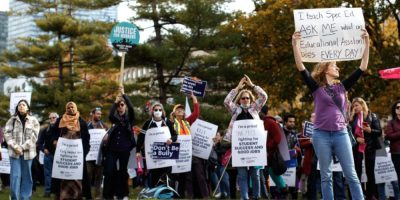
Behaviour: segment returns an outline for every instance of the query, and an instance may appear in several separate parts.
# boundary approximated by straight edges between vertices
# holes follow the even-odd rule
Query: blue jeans
[[[51,193],[51,189],[52,171],[54,155],[50,154],[46,154],[48,155],[44,155],[44,165],[43,163],[44,171],[44,184],[45,194],[49,194]]]
[[[20,156],[18,159],[10,157],[10,165],[11,169],[10,174],[10,179],[11,199],[14,200],[29,200],[32,194],[32,189],[33,185],[32,176],[31,172],[32,160],[24,160],[23,156]]]
[[[248,190],[248,172],[250,172],[251,182],[252,180],[253,196],[255,198],[260,198],[260,170],[255,167],[249,167],[249,171],[247,167],[239,167],[237,168],[238,174],[238,181],[240,190],[241,198],[242,199],[249,199]]]
[[[324,198],[328,200],[334,199],[332,181],[332,154],[336,155],[339,160],[345,176],[350,188],[351,194],[353,200],[359,200],[364,199],[362,190],[361,185],[356,173],[350,140],[346,130],[338,131],[325,131],[317,129],[314,129],[312,138],[313,142],[314,149],[320,163],[321,182],[322,194]]]
[[[381,184],[377,184],[378,192],[379,196],[379,200],[386,200],[385,187],[385,183],[379,183]],[[398,200],[400,198],[400,194],[398,182],[396,181],[391,181],[393,182],[389,182],[391,183],[393,188],[394,194],[395,199]],[[386,184],[388,184],[387,182]]]
[[[217,172],[218,176],[221,180],[220,185],[220,191],[222,196],[228,198],[230,198],[230,190],[229,175],[227,171],[224,172],[224,166],[222,165],[218,165],[217,168]],[[221,178],[222,174],[224,176]],[[224,173],[224,174],[221,173],[225,172]]]

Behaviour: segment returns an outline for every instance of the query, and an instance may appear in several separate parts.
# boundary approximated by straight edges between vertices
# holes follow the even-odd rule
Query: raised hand
[[[247,85],[248,85],[252,88],[255,86],[252,82],[250,78],[246,75],[243,76],[245,76]]]
[[[236,88],[236,90],[240,90],[241,89],[245,86],[246,78],[247,77],[243,77],[240,81]]]

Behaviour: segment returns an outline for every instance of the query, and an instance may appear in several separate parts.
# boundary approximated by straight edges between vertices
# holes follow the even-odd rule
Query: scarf
[[[189,123],[185,120],[179,120],[175,119],[174,124],[174,128],[178,135],[190,135],[190,127]]]
[[[66,111],[69,105],[73,105],[73,107],[75,115],[71,115],[67,114],[67,110],[66,112],[62,117],[60,121],[59,128],[64,128],[64,127],[70,130],[77,132],[81,131],[80,130],[79,116],[80,116],[79,112],[77,111],[77,107],[75,103],[73,102],[68,102],[66,105]]]
[[[363,129],[362,131],[363,121],[363,112],[359,112],[361,113],[358,113],[355,127],[355,136],[358,137],[365,139],[364,136]],[[364,153],[366,146],[365,140],[363,144],[358,144],[358,151],[362,153]]]

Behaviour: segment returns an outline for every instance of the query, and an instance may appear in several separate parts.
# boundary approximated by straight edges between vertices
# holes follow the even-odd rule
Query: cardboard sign
[[[314,125],[312,122],[306,121],[305,120],[303,134],[306,137],[311,138],[313,133]]]
[[[10,98],[10,114],[12,115],[14,114],[16,110],[15,109],[19,101],[24,99],[25,100],[29,103],[30,106],[31,102],[31,97],[32,93],[30,92],[18,92],[16,93],[11,93]]]
[[[10,161],[8,151],[9,150],[5,148],[1,148],[0,150],[1,152],[2,160],[0,160],[0,174],[10,174]]]
[[[82,141],[81,139],[68,139],[60,137],[58,140],[54,158],[52,174],[52,177],[55,178],[67,180],[82,180],[83,174],[83,163],[84,165]]]
[[[365,45],[362,36],[362,29],[365,29],[364,18],[361,8],[326,8],[324,9],[308,9],[294,10],[295,30],[301,33],[301,39],[299,45],[301,53],[302,59],[305,62],[318,62],[341,61],[354,60],[361,59],[364,51]]]
[[[176,160],[176,165],[174,166],[172,166],[172,173],[180,173],[187,172],[191,171],[192,159],[192,137],[189,135],[178,135],[177,141],[180,145],[179,158],[180,159]]]
[[[176,161],[171,159],[154,159],[153,156],[153,146],[155,142],[166,142],[171,136],[170,132],[168,127],[159,127],[155,128],[152,128],[147,130],[145,136],[145,151],[146,163],[147,169],[151,169],[168,167],[176,165]]]
[[[171,145],[167,145],[167,143],[163,142],[154,142],[153,145],[153,159],[177,159],[179,158],[179,154],[180,144],[178,143],[172,143]]]
[[[191,94],[192,91],[195,96],[204,97],[205,95],[205,90],[208,82],[200,80],[195,80],[190,77],[186,77],[188,76],[184,77],[182,85],[180,91],[187,94]]]
[[[202,120],[198,119],[191,125],[190,129],[192,138],[193,152],[193,156],[207,160],[208,160],[209,157],[213,146],[213,139],[215,136],[217,132],[218,128],[218,126]]]
[[[102,140],[102,139],[106,133],[106,130],[104,129],[89,129],[90,139],[90,148],[89,152],[86,157],[86,160],[89,161],[93,160],[97,160],[98,155],[100,148],[100,144]]]
[[[375,181],[377,184],[380,183],[390,182],[393,181],[397,181],[397,175],[392,161],[390,153],[389,152],[387,157],[376,157],[375,160],[375,170],[374,168]]]
[[[267,165],[267,153],[266,149],[267,135],[263,125],[263,121],[259,120],[240,120],[234,122],[232,132],[232,163],[233,167],[258,166],[263,166]]]

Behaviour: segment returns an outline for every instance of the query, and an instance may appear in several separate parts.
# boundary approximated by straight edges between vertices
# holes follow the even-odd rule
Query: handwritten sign
[[[312,122],[307,121],[306,120],[304,124],[304,128],[303,135],[306,137],[311,138],[313,133],[314,125]]]
[[[298,44],[300,48],[302,59],[305,62],[318,62],[341,61],[361,59],[365,46],[364,41],[361,36],[362,30],[365,26],[364,19],[361,8],[329,8],[325,9],[308,9],[294,10],[295,28],[296,31],[300,32],[301,36],[300,44]]]
[[[55,178],[69,180],[82,180],[83,174],[83,154],[82,139],[66,139],[60,137],[58,140],[54,158],[52,174],[52,177]]]
[[[263,121],[259,120],[240,120],[234,122],[232,133],[232,163],[233,167],[256,166],[263,166],[267,165],[267,156],[266,147],[267,135],[264,129]]]
[[[145,136],[145,151],[146,163],[147,169],[151,169],[167,167],[176,165],[176,161],[171,159],[154,159],[153,156],[153,146],[155,142],[164,142],[168,141],[166,140],[172,137],[169,130],[168,127],[159,127],[157,128],[152,128],[147,130]]]
[[[205,97],[205,90],[208,82],[200,80],[196,80],[186,76],[183,80],[182,86],[180,91],[187,94],[191,94],[192,91],[195,96]]]
[[[179,158],[179,154],[180,144],[178,143],[173,143],[170,145],[168,145],[164,142],[154,142],[153,145],[153,159],[177,159]]]
[[[191,171],[192,159],[192,137],[189,135],[178,135],[177,141],[180,145],[179,155],[179,159],[176,160],[176,165],[174,166],[172,166],[172,173],[180,173],[187,172]]]
[[[208,160],[209,157],[212,149],[213,143],[213,137],[215,137],[218,127],[218,126],[202,120],[198,119],[192,124],[191,129],[192,142],[193,146],[193,156],[207,160]]]
[[[90,139],[90,149],[86,157],[87,162],[88,161],[93,160],[97,160],[98,155],[100,148],[100,144],[102,140],[102,139],[106,133],[105,129],[89,129]]]

